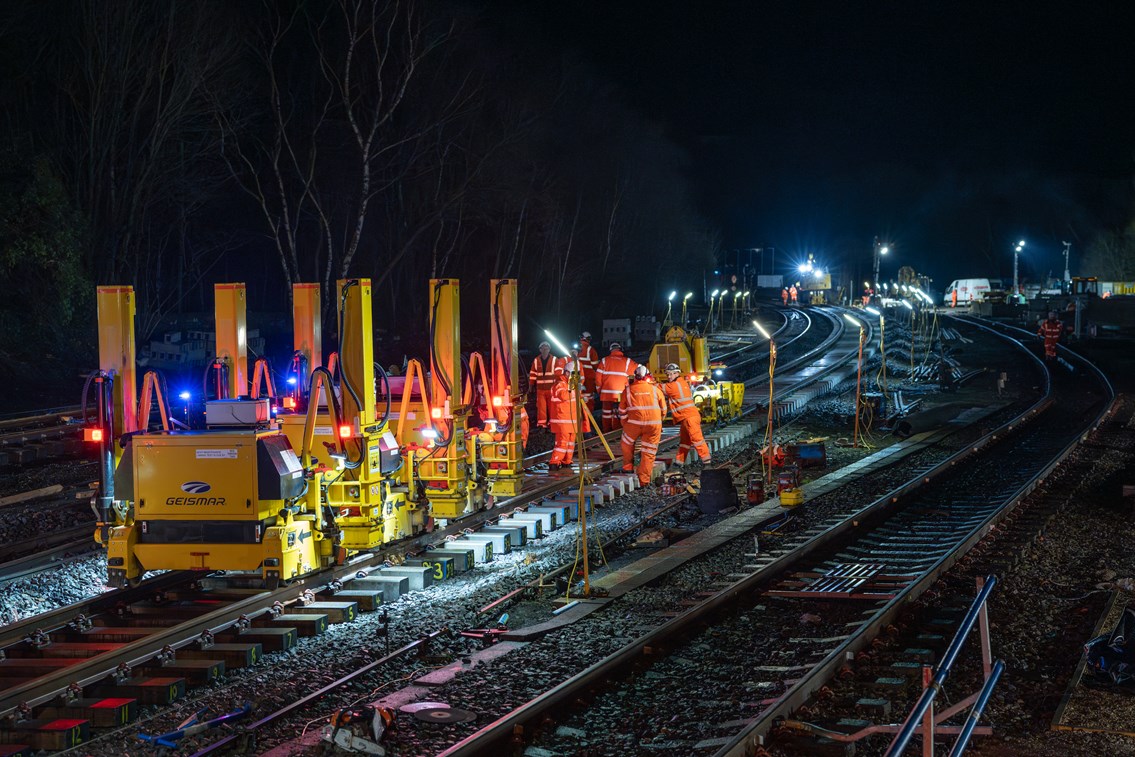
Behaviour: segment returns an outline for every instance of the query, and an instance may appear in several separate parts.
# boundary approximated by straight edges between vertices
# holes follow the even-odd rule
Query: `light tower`
[[[889,246],[881,243],[878,237],[874,238],[874,256],[873,265],[874,276],[873,280],[875,285],[875,289],[878,290],[879,284],[879,276],[881,256],[888,254],[889,250]]]
[[[1015,298],[1019,291],[1018,266],[1018,261],[1019,255],[1025,246],[1025,240],[1020,240],[1016,245],[1014,249],[1013,280],[1013,294]]]

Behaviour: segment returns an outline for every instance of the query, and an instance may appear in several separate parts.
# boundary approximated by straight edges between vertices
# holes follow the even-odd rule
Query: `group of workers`
[[[666,382],[658,385],[645,365],[640,365],[623,353],[621,343],[611,342],[608,355],[600,359],[589,332],[584,331],[569,358],[554,357],[549,342],[541,342],[529,373],[529,384],[535,394],[538,427],[549,429],[555,437],[549,468],[556,469],[571,467],[577,434],[591,432],[588,416],[597,397],[601,405],[601,433],[622,428],[621,445],[623,471],[636,473],[641,485],[650,485],[664,418],[669,411],[680,430],[680,442],[675,463],[684,465],[691,449],[695,450],[703,463],[710,463],[710,453],[701,431],[700,414],[694,403],[692,387],[674,362],[665,366]],[[640,455],[637,469],[634,464],[636,444]],[[581,413],[581,406],[587,406],[588,413]]]

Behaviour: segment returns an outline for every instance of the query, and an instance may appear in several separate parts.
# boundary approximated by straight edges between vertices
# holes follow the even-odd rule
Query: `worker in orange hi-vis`
[[[577,433],[585,433],[590,430],[586,417],[580,418],[578,383],[580,379],[575,363],[569,362],[558,367],[556,377],[551,394],[551,426],[555,436],[555,441],[549,467],[554,470],[570,467],[572,463]]]
[[[623,463],[622,469],[626,472],[636,471],[640,485],[649,486],[652,481],[654,463],[661,435],[662,420],[666,412],[666,401],[662,390],[650,380],[648,369],[640,365],[635,369],[634,381],[626,386],[619,407],[619,414],[622,419],[623,429],[621,440]],[[633,464],[636,441],[639,449],[640,459],[636,469]]]
[[[563,361],[551,354],[551,345],[546,340],[538,345],[539,352],[534,358],[529,375],[529,385],[536,393],[537,427],[550,428],[550,397],[557,366],[561,365]]]
[[[784,306],[788,305],[789,296],[789,292],[787,288],[783,288],[781,294],[781,298]]]
[[[599,362],[599,356],[597,350],[592,344],[591,332],[583,331],[580,336],[579,347],[579,358],[580,372],[583,380],[584,400],[590,409],[594,411],[597,391],[596,373]]]
[[[798,291],[796,285],[792,285],[789,289],[790,300],[793,305],[796,305],[798,301]]]
[[[951,308],[957,308],[957,303],[958,297],[957,290],[956,288],[951,291]]]
[[[1038,335],[1044,339],[1045,362],[1050,363],[1055,361],[1057,357],[1057,347],[1063,332],[1063,325],[1059,319],[1055,310],[1048,313],[1048,318],[1039,326]]]
[[[702,433],[700,413],[694,403],[692,389],[686,378],[681,376],[680,367],[673,362],[665,366],[666,381],[661,387],[666,398],[674,422],[679,425],[679,446],[675,460],[677,464],[684,465],[691,447],[695,450],[703,464],[709,464],[711,460],[710,451]]]
[[[611,342],[609,355],[600,360],[596,370],[596,380],[602,406],[602,432],[615,430],[620,427],[618,409],[623,392],[627,385],[629,376],[633,374],[637,366],[635,362],[624,355],[619,342]]]

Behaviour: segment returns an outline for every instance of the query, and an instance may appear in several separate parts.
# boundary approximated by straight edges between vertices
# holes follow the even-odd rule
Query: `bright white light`
[[[806,262],[798,266],[798,271],[802,273],[806,273],[812,270],[812,262]]]
[[[1018,246],[1023,248],[1025,245],[1026,244],[1024,240],[1020,240],[1018,243]]]
[[[889,246],[884,246],[880,248],[880,255],[884,255],[888,254],[889,250]]]
[[[684,302],[690,298],[693,294],[691,291],[684,296],[683,301]]]
[[[723,375],[723,371],[719,369],[714,371],[714,375],[719,377]]]
[[[763,326],[757,321],[753,319],[753,324],[759,332],[765,339],[769,339],[771,342],[771,336]]]
[[[676,297],[677,293],[676,291],[672,291],[668,297],[668,301],[672,301]]]
[[[909,301],[903,299],[902,304],[908,309],[914,310],[913,309],[913,307]]]
[[[824,274],[824,270],[817,268],[814,273],[815,277],[815,278],[819,279],[823,278]]]
[[[294,385],[298,382],[297,381],[296,377],[292,376],[287,379],[287,383],[290,385]]]
[[[570,356],[569,350],[563,346],[563,345],[549,330],[545,329],[544,332],[551,341],[562,353],[566,357]]]
[[[180,399],[184,400],[188,400],[192,397],[191,396],[190,392],[186,391],[182,391],[179,395]]]
[[[870,283],[868,281],[864,281],[864,287],[870,287]]]
[[[903,292],[909,291],[908,290],[907,285],[903,284],[901,284],[900,287]]]
[[[851,324],[857,327],[862,328],[862,323],[854,317],[849,314],[845,313],[844,316]]]
[[[715,298],[719,295],[719,290],[715,289],[711,294],[711,299]]]
[[[422,437],[428,439],[433,440],[437,439],[439,435],[436,429],[430,428],[422,428],[421,433]]]
[[[740,297],[741,297],[743,293],[739,291],[734,294],[734,298],[735,300]]]
[[[745,291],[743,294],[743,296],[747,297],[751,294],[750,293],[749,291]]]
[[[867,307],[866,306],[865,311],[873,315],[878,316],[880,315],[880,312],[876,309],[872,307]]]

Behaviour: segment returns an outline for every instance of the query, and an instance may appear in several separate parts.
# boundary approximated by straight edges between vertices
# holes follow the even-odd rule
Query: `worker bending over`
[[[578,383],[580,379],[575,363],[569,362],[557,366],[556,379],[551,392],[551,428],[555,436],[555,440],[549,467],[554,470],[570,467],[573,460],[577,431],[584,433],[590,430],[586,417],[581,418],[579,403]]]
[[[596,372],[596,378],[602,405],[602,432],[612,431],[619,428],[619,415],[618,410],[623,393],[627,386],[628,377],[635,372],[637,365],[634,361],[624,355],[618,342],[611,342],[609,355],[600,360]]]
[[[665,366],[666,381],[661,387],[669,406],[674,422],[679,425],[679,446],[676,458],[677,464],[684,465],[690,449],[695,449],[703,464],[709,464],[711,459],[709,447],[704,439],[701,428],[700,414],[694,403],[692,389],[686,378],[682,377],[679,366],[673,362]]]
[[[623,472],[636,471],[639,482],[643,487],[652,483],[654,463],[661,435],[662,420],[666,412],[666,401],[661,389],[649,379],[648,369],[641,365],[634,368],[634,381],[626,386],[619,405],[619,416],[622,420],[623,428],[621,439],[621,448],[623,459]],[[637,469],[633,465],[636,440],[639,446],[640,459]]]

